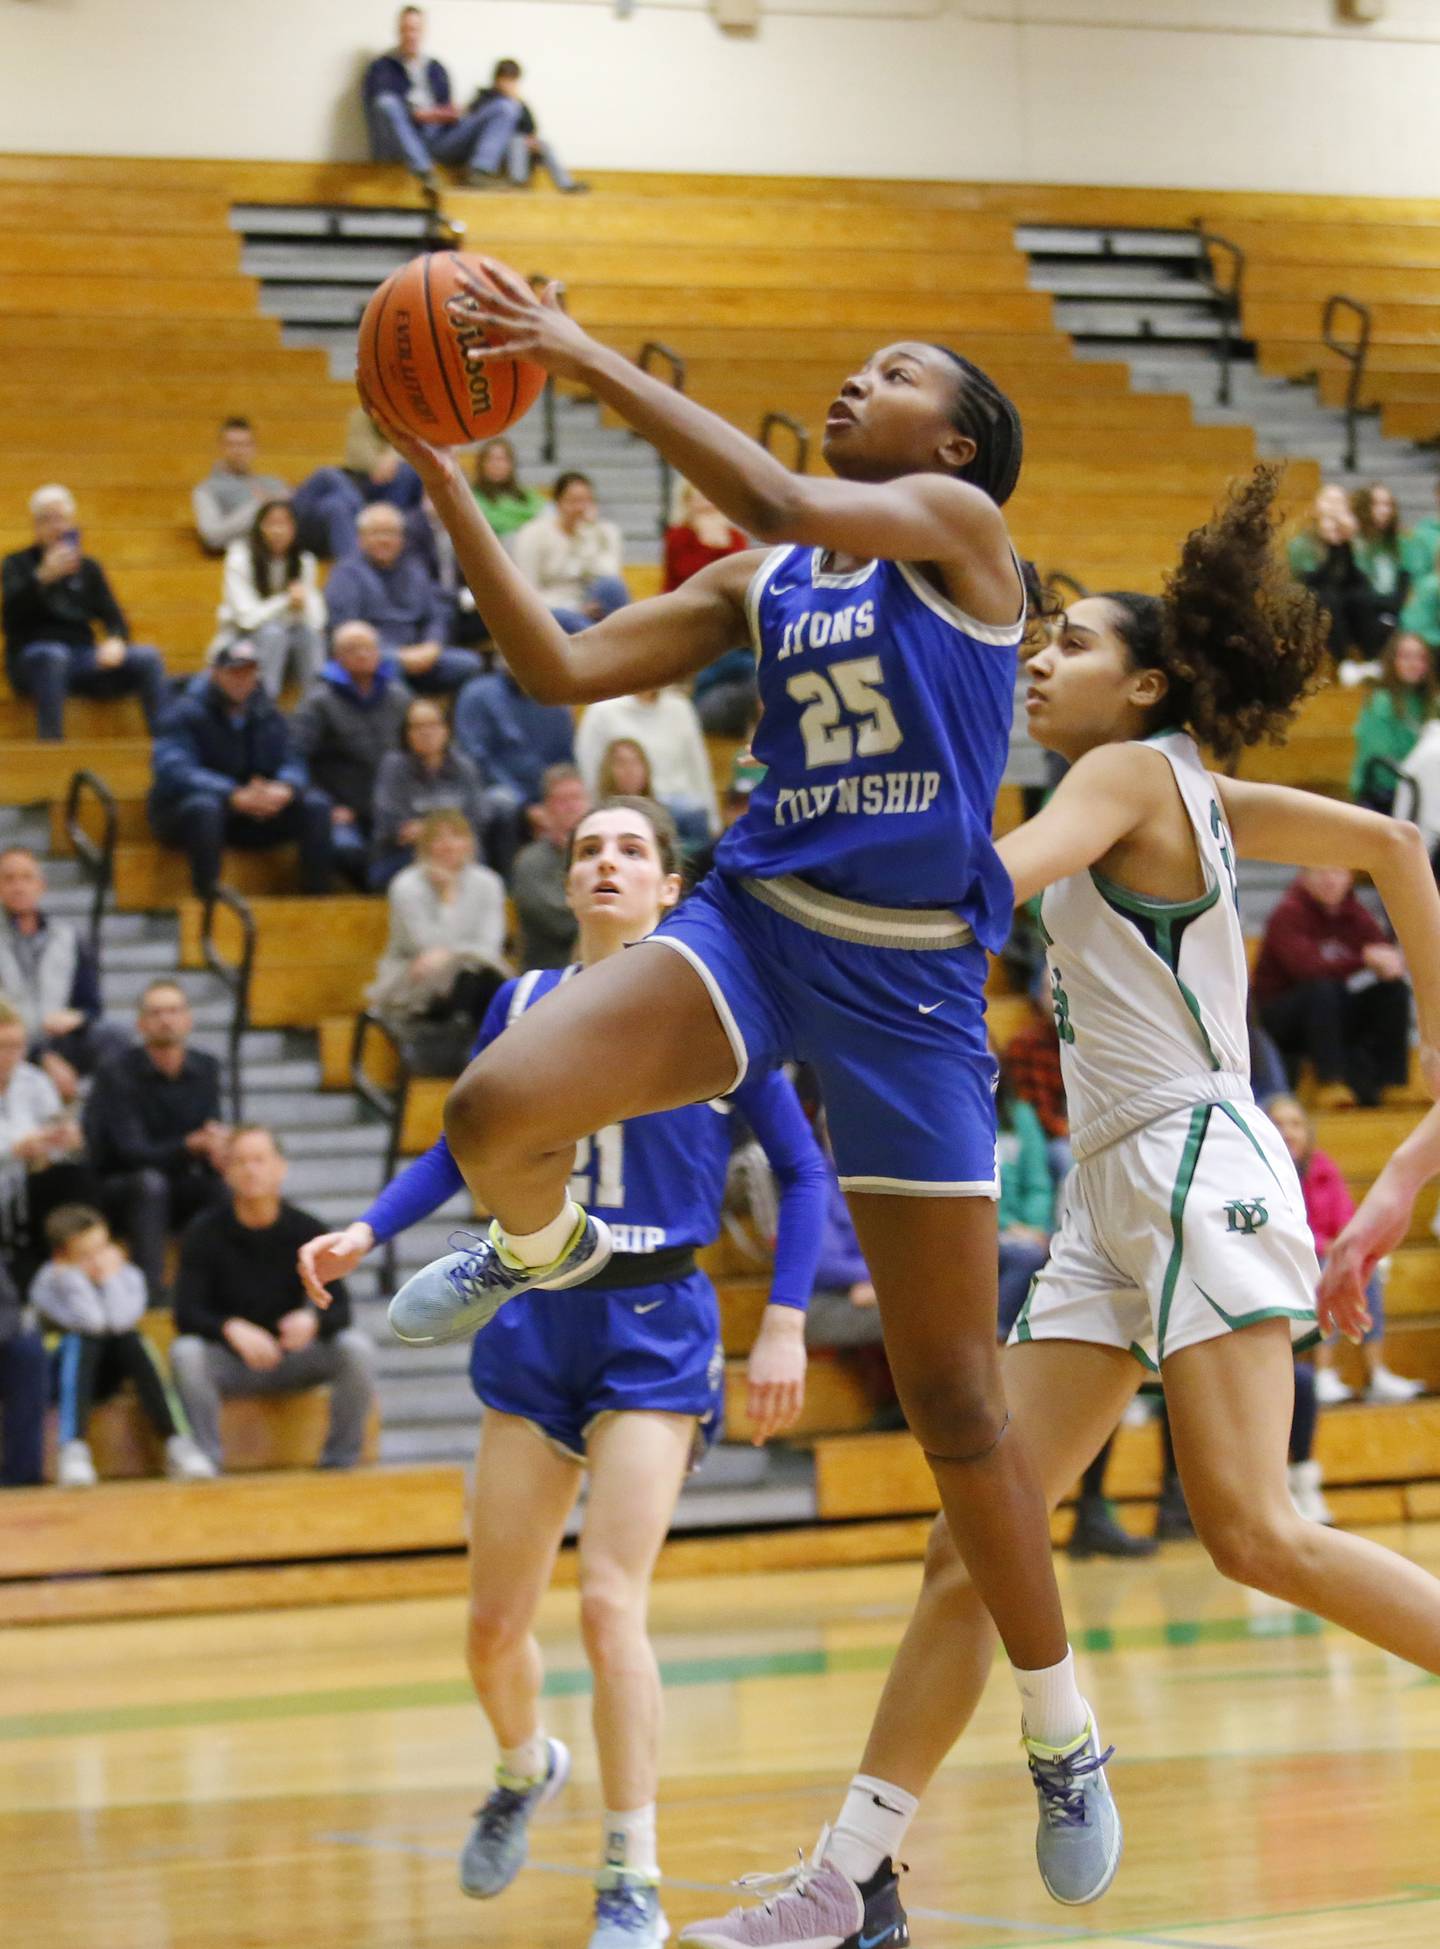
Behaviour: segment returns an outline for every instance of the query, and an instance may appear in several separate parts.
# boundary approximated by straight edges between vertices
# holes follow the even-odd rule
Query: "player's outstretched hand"
[[[487,257],[481,259],[490,281],[488,285],[463,274],[458,278],[464,293],[447,300],[447,310],[457,326],[479,324],[498,335],[495,344],[470,347],[466,357],[475,364],[494,358],[527,357],[553,375],[564,378],[580,377],[585,354],[593,346],[588,334],[562,309],[562,285],[551,281],[539,295],[507,265]]]
[[[458,463],[450,450],[432,446],[388,415],[383,405],[367,387],[362,376],[356,372],[356,388],[366,412],[386,440],[414,469],[428,489],[459,474]]]
[[[806,1365],[803,1313],[792,1307],[768,1305],[747,1364],[747,1411],[752,1443],[757,1446],[794,1426],[803,1408]]]
[[[310,1240],[300,1248],[297,1262],[300,1278],[308,1296],[322,1310],[331,1304],[330,1283],[347,1275],[355,1269],[374,1245],[374,1235],[368,1224],[354,1223],[343,1231],[324,1234]]]

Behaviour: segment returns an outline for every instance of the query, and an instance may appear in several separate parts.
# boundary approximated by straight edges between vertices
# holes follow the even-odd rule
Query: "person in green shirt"
[[[1402,555],[1404,564],[1414,580],[1435,572],[1437,553],[1440,553],[1440,477],[1436,483],[1437,514],[1418,523],[1402,540]]]
[[[1396,773],[1413,748],[1434,709],[1436,683],[1434,663],[1427,643],[1416,633],[1401,630],[1391,640],[1382,654],[1380,679],[1365,705],[1355,727],[1355,755],[1350,778],[1350,795],[1355,802],[1388,813],[1393,807]]]
[[[1393,631],[1409,585],[1410,575],[1404,561],[1407,536],[1402,532],[1398,506],[1390,489],[1383,483],[1375,482],[1354,491],[1350,504],[1358,532],[1352,547],[1355,559],[1376,597],[1376,612]]]
[[[1400,616],[1401,631],[1420,636],[1432,651],[1440,649],[1440,550],[1429,571],[1417,576],[1412,582]]]
[[[476,462],[474,494],[477,505],[497,537],[503,540],[528,523],[547,506],[547,498],[540,491],[526,488],[519,479],[515,449],[507,438],[497,437],[486,442],[479,450]]]

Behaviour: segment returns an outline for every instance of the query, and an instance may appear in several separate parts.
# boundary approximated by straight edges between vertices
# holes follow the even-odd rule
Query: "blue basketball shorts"
[[[810,1064],[818,1074],[839,1181],[847,1191],[927,1196],[998,1196],[995,1097],[998,1067],[987,1046],[984,995],[988,958],[953,912],[866,907],[825,893],[799,880],[739,882],[713,872],[643,944],[680,953],[703,979],[736,1055],[736,1087],[749,1070],[794,1060]]]
[[[510,1301],[473,1341],[470,1372],[473,1388],[484,1406],[526,1421],[564,1454],[584,1463],[589,1432],[600,1417],[617,1412],[648,1412],[695,1416],[698,1424],[694,1466],[722,1433],[724,1365],[716,1293],[707,1276],[699,1270],[676,1282],[594,1292],[581,1288],[551,1292],[536,1290]]]

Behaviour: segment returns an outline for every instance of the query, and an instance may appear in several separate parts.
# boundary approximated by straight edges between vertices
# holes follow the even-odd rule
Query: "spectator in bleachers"
[[[720,828],[718,801],[709,754],[695,708],[683,691],[672,686],[591,703],[581,719],[575,742],[576,763],[592,796],[597,792],[601,762],[608,747],[618,738],[628,738],[641,745],[650,764],[653,794],[673,816],[687,854],[704,845]]]
[[[664,536],[663,590],[668,593],[681,586],[702,568],[751,546],[747,538],[691,483],[681,482],[675,498],[674,517]],[[719,737],[747,737],[759,708],[752,647],[738,644],[697,674],[691,690],[704,730]]]
[[[1254,985],[1262,1023],[1279,1048],[1293,1089],[1304,1061],[1313,1063],[1327,1107],[1353,1100],[1366,1105],[1378,1103],[1383,1087],[1403,1084],[1408,1077],[1410,992],[1400,951],[1353,892],[1353,876],[1347,869],[1315,868],[1300,872],[1266,924]]]
[[[1371,590],[1377,635],[1382,628],[1387,636],[1395,630],[1411,577],[1405,563],[1406,537],[1402,530],[1398,505],[1389,487],[1377,481],[1354,491],[1349,500],[1358,531],[1353,545],[1355,558]]]
[[[456,744],[477,764],[485,780],[492,820],[491,843],[494,849],[497,830],[506,825],[518,837],[526,810],[538,806],[543,794],[543,775],[550,766],[572,764],[574,752],[574,718],[567,705],[545,705],[527,696],[498,656],[492,670],[468,682],[456,700],[454,727]]]
[[[289,500],[290,486],[277,477],[256,473],[257,441],[250,421],[233,415],[220,424],[218,457],[209,475],[191,491],[196,530],[206,551],[222,555],[233,543],[251,536],[259,513],[268,502]]]
[[[350,881],[362,886],[368,883],[372,836],[372,815],[381,768],[402,734],[410,695],[395,673],[395,666],[383,657],[377,632],[366,622],[351,621],[334,629],[331,657],[292,715],[290,730],[297,753],[306,766],[311,788],[324,793],[330,802],[334,859]]]
[[[570,961],[576,938],[576,923],[566,895],[568,846],[572,833],[591,808],[591,796],[575,766],[560,763],[547,768],[542,781],[543,798],[536,817],[537,837],[518,852],[510,882],[520,927],[520,960],[522,969],[564,967]]]
[[[1278,1128],[1296,1166],[1317,1256],[1323,1266],[1337,1237],[1356,1213],[1340,1164],[1316,1145],[1314,1126],[1305,1108],[1293,1096],[1283,1095],[1265,1102],[1265,1109]],[[1373,1273],[1365,1290],[1371,1325],[1359,1349],[1366,1375],[1365,1399],[1378,1403],[1410,1401],[1425,1391],[1422,1383],[1396,1374],[1384,1361],[1384,1264]],[[1322,1406],[1336,1406],[1354,1398],[1333,1366],[1333,1341],[1316,1348],[1315,1363],[1318,1399]]]
[[[1032,1281],[1047,1261],[1054,1222],[1055,1184],[1050,1167],[1046,1134],[1036,1110],[1016,1092],[1002,1067],[996,1098],[997,1120],[996,1160],[1000,1183],[998,1207],[999,1243],[999,1335],[1006,1340],[1023,1306]]]
[[[52,742],[63,739],[65,701],[70,692],[103,699],[137,692],[150,730],[154,731],[169,699],[164,665],[158,649],[130,642],[128,624],[99,562],[82,553],[75,499],[63,485],[47,485],[34,492],[29,503],[36,539],[32,545],[6,556],[0,569],[7,673],[17,693],[35,700],[38,738]]]
[[[364,509],[357,519],[357,549],[337,563],[326,586],[326,601],[333,632],[346,622],[361,620],[375,628],[384,654],[394,661],[406,685],[422,694],[454,692],[483,670],[480,657],[473,651],[447,645],[452,607],[417,555],[407,548],[404,516],[394,507],[378,502]]]
[[[71,923],[44,913],[46,881],[38,859],[27,847],[0,849],[0,990],[21,1012],[29,1038],[28,1059],[41,1065],[67,1104],[77,1097],[80,1081],[126,1044],[124,1032],[104,1023],[97,956]]]
[[[415,839],[415,863],[401,870],[388,886],[390,934],[368,1000],[408,1047],[412,1066],[424,1073],[452,1074],[464,1066],[489,1001],[510,972],[505,962],[506,900],[504,884],[496,873],[476,860],[475,830],[463,812],[449,807],[425,815]]]
[[[363,407],[357,404],[347,420],[345,453],[340,467],[319,467],[297,487],[291,503],[300,526],[302,546],[329,560],[341,560],[356,548],[356,519],[365,506],[381,502],[407,513],[419,508],[423,495],[419,478],[381,436]]]
[[[1413,581],[1432,572],[1440,549],[1440,476],[1436,476],[1435,489],[1437,512],[1418,523],[1404,535],[1402,542],[1402,560]]]
[[[81,1130],[50,1078],[37,1066],[24,1060],[27,1038],[23,1015],[8,999],[0,995],[0,1256],[22,1291],[43,1257],[43,1223],[50,1210],[67,1201],[93,1201],[95,1183],[84,1158]]]
[[[176,704],[155,743],[148,817],[158,839],[187,853],[195,892],[205,896],[218,881],[225,845],[261,850],[298,840],[302,888],[309,893],[324,893],[330,890],[333,860],[331,805],[324,793],[311,788],[283,717],[259,684],[259,659],[253,644],[242,639],[219,650],[202,684]]]
[[[461,574],[453,541],[427,494],[417,508],[406,516],[406,550],[419,560],[446,604],[445,639],[457,648],[467,649],[488,643],[488,632],[475,607],[473,597]]]
[[[595,796],[601,801],[617,796],[650,797],[656,796],[653,790],[650,762],[643,746],[633,737],[619,737],[611,741],[604,749],[598,766]]]
[[[342,1280],[332,1284],[333,1303],[323,1314],[307,1300],[297,1269],[299,1247],[325,1230],[318,1218],[282,1200],[287,1167],[278,1139],[266,1128],[242,1125],[233,1132],[225,1174],[229,1198],[192,1221],[183,1238],[175,1307],[178,1336],[171,1350],[172,1371],[194,1438],[218,1469],[223,1464],[219,1406],[227,1397],[284,1395],[324,1385],[331,1388],[329,1429],[319,1466],[348,1469],[359,1462],[374,1394],[373,1351],[367,1337],[350,1324],[350,1302]]]
[[[483,845],[488,815],[483,777],[474,762],[455,746],[442,704],[434,698],[411,699],[404,714],[398,744],[383,755],[376,778],[373,799],[374,850],[371,869],[371,886],[382,891],[399,871],[410,865],[423,821],[434,811],[456,810],[468,823],[477,846]]]
[[[372,160],[403,163],[417,175],[433,203],[441,187],[435,164],[442,162],[466,168],[485,185],[496,180],[512,139],[516,117],[505,108],[479,99],[463,117],[454,104],[449,73],[440,61],[424,54],[425,16],[422,8],[408,5],[399,13],[397,46],[368,65],[363,86]]]
[[[1052,1178],[1058,1186],[1073,1165],[1068,1113],[1060,1061],[1060,1036],[1048,987],[1041,998],[1033,1001],[1031,1022],[1012,1037],[1002,1054],[1009,1084],[1015,1095],[1035,1112],[1045,1137]]]
[[[180,1425],[149,1341],[140,1329],[147,1306],[146,1280],[138,1267],[127,1261],[112,1240],[101,1211],[74,1203],[52,1210],[44,1227],[50,1258],[31,1283],[30,1299],[40,1318],[60,1335],[56,1356],[59,1432],[57,1481],[60,1487],[93,1486],[98,1479],[87,1436],[92,1410],[128,1380],[134,1385],[144,1416],[164,1444],[166,1474],[177,1480],[212,1480],[216,1468]]]
[[[533,113],[520,96],[521,65],[508,56],[496,62],[490,85],[478,91],[471,105],[470,115],[491,118],[480,125],[482,132],[470,158],[472,187],[498,187],[502,162],[511,187],[525,187],[537,165],[548,171],[557,189],[566,194],[585,193],[590,185],[575,179],[539,130]]]
[[[226,550],[217,633],[210,651],[245,637],[254,644],[260,662],[262,683],[270,697],[278,699],[287,681],[304,686],[316,677],[325,659],[326,604],[318,584],[316,556],[300,548],[294,511],[286,499],[271,499],[260,504],[245,535],[232,541]]]
[[[189,1046],[194,1023],[188,998],[178,982],[163,977],[148,984],[140,1000],[137,1023],[139,1041],[104,1066],[96,1076],[82,1115],[86,1142],[104,1206],[126,1239],[156,1301],[164,1293],[166,1246],[171,1235],[220,1198],[231,1133],[222,1112],[220,1063],[211,1053]]]
[[[1440,546],[1435,556],[1415,573],[1400,615],[1400,629],[1419,636],[1433,654],[1440,653]]]
[[[1355,726],[1355,753],[1350,778],[1352,800],[1386,814],[1393,809],[1397,776],[1435,710],[1437,683],[1430,652],[1421,637],[1401,630],[1391,638],[1381,656],[1379,680],[1364,705]]]
[[[623,577],[623,543],[619,526],[600,517],[592,481],[582,473],[567,470],[556,479],[551,506],[520,529],[510,550],[518,567],[568,633],[578,633],[630,601]]]
[[[0,1488],[35,1486],[43,1481],[45,1416],[50,1397],[50,1364],[42,1336],[27,1323],[20,1292],[4,1258],[0,1255]]]
[[[477,505],[497,537],[504,540],[542,513],[547,505],[546,496],[539,490],[525,487],[519,476],[515,448],[508,438],[501,436],[489,440],[480,447],[475,461],[474,492]]]
[[[1360,531],[1344,489],[1332,484],[1319,490],[1309,523],[1287,545],[1292,574],[1311,590],[1329,618],[1329,644],[1336,658],[1355,656],[1367,658],[1376,654],[1389,631],[1380,621],[1374,595],[1355,554]]]

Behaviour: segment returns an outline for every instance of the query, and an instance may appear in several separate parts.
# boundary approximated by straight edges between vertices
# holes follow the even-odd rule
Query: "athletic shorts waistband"
[[[1071,1133],[1072,1153],[1079,1163],[1139,1130],[1167,1116],[1203,1104],[1224,1101],[1254,1104],[1254,1095],[1249,1078],[1239,1072],[1215,1071],[1168,1079],[1139,1092]]]
[[[586,1289],[593,1291],[619,1290],[680,1282],[697,1271],[694,1247],[678,1246],[647,1253],[614,1253],[601,1271],[585,1282]]]
[[[793,922],[821,935],[857,945],[913,950],[957,949],[975,944],[974,930],[951,909],[882,907],[851,900],[816,887],[798,876],[787,875],[761,879],[747,876],[738,882],[746,893]]]

